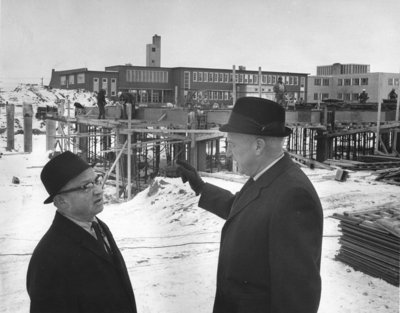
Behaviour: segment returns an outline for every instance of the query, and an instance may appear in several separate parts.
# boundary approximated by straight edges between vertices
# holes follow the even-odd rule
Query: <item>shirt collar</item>
[[[95,216],[92,221],[88,222],[80,221],[72,217],[67,215],[62,212],[58,211],[59,213],[76,224],[81,227],[88,232],[93,235],[94,232],[93,231],[91,227],[93,221],[96,221],[97,223],[97,219]]]
[[[267,166],[261,171],[258,173],[253,177],[254,181],[255,181],[269,169],[274,165],[280,160],[283,158],[284,154],[283,152],[281,155],[277,157],[274,161]]]

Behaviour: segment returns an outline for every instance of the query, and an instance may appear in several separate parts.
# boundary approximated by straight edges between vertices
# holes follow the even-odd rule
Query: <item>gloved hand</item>
[[[194,167],[188,163],[184,161],[180,160],[175,161],[178,165],[178,166],[177,170],[182,179],[182,182],[185,183],[189,181],[190,186],[197,196],[201,193],[205,184],[205,183],[201,178]]]

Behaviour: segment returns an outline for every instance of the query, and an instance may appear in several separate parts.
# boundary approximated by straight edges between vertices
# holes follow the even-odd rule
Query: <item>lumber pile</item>
[[[363,272],[371,276],[380,278],[395,286],[399,286],[400,258],[400,208],[384,208],[378,209],[374,209],[361,211],[351,213],[345,212],[342,214],[335,213],[332,217],[340,220],[339,225],[342,234],[339,240],[341,246],[339,252],[336,256],[336,259],[351,266],[355,269]]]

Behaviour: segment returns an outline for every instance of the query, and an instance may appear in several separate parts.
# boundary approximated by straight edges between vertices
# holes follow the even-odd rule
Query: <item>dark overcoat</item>
[[[106,235],[111,247],[112,255],[107,254],[105,250],[98,243],[95,238],[82,228],[57,212],[50,228],[34,250],[29,266],[27,276],[27,290],[31,300],[30,312],[51,313],[63,312],[67,313],[90,312],[103,313],[108,312],[112,313],[119,312],[136,313],[136,307],[134,295],[124,260],[107,226],[99,220],[100,224]]]
[[[207,183],[200,197],[199,206],[227,220],[222,230],[217,277],[217,287],[213,313],[315,313],[318,309],[321,290],[320,267],[323,223],[323,215],[319,198],[312,184],[307,177],[289,157],[287,154],[249,187],[234,195],[226,190]]]

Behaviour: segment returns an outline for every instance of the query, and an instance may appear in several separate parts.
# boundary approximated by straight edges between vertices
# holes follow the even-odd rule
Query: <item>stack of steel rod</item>
[[[351,266],[355,269],[363,272],[369,275],[380,278],[395,286],[399,286],[400,258],[400,209],[392,208],[376,209],[349,213],[345,212],[342,214],[334,214],[333,217],[340,220],[339,224],[342,234],[339,241],[341,245],[339,252],[336,256],[336,259]]]

